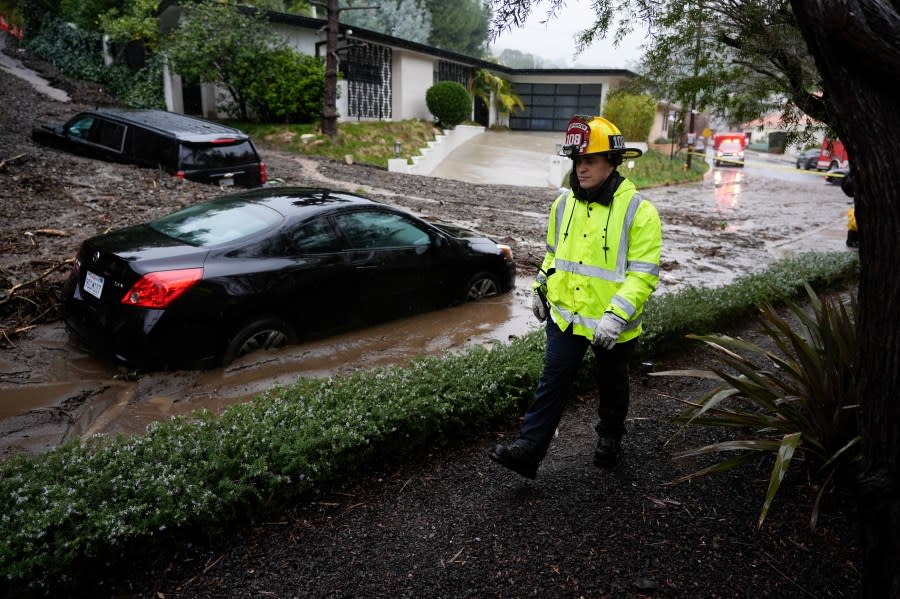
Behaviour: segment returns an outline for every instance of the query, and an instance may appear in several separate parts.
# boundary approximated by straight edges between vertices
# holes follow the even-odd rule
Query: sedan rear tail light
[[[158,309],[165,308],[197,282],[202,276],[203,268],[186,269],[148,273],[135,283],[122,299],[120,303],[131,306]]]

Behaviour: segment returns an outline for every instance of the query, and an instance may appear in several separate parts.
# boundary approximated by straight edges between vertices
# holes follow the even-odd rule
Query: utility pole
[[[337,121],[338,117],[337,102],[338,60],[337,49],[339,30],[339,19],[341,11],[345,10],[368,9],[376,9],[380,6],[340,7],[339,0],[327,0],[327,2],[317,1],[310,2],[315,6],[325,8],[326,12],[326,48],[324,92],[323,104],[320,121],[320,130],[326,135],[333,138],[337,136]]]
[[[688,144],[687,150],[686,169],[690,170],[692,163],[692,157],[695,147],[696,134],[695,133],[696,91],[693,91],[691,100],[689,121]],[[701,42],[700,31],[701,24],[699,19],[702,15],[702,2],[700,5],[701,9],[698,13],[698,17],[695,23],[696,30],[695,41],[694,69],[693,76],[695,86],[699,75],[699,62]]]
[[[326,47],[326,64],[324,88],[324,98],[320,121],[320,128],[325,135],[334,138],[337,134],[337,81],[338,77],[337,54],[337,43],[340,11],[339,0],[328,0],[327,4]]]

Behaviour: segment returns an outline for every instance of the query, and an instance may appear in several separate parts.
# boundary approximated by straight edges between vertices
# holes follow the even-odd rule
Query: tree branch
[[[3,305],[12,300],[16,293],[20,290],[27,287],[32,286],[39,282],[54,272],[74,262],[74,258],[71,258],[56,264],[42,273],[34,279],[11,287],[4,298],[0,299],[0,305]]]

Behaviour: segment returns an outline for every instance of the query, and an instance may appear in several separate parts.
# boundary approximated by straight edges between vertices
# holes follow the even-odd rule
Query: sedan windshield
[[[150,222],[149,226],[157,232],[187,244],[199,247],[213,246],[249,237],[278,225],[283,219],[281,214],[265,206],[236,199],[228,201],[216,201],[197,204]]]

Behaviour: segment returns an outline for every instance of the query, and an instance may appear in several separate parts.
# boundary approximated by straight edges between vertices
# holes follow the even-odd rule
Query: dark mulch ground
[[[701,465],[673,460],[674,451],[713,440],[717,433],[699,430],[680,433],[664,419],[680,410],[674,397],[696,398],[708,384],[697,379],[649,377],[635,373],[625,462],[610,472],[592,466],[594,396],[581,397],[569,407],[556,440],[533,482],[495,466],[485,455],[491,444],[515,435],[514,429],[485,434],[455,447],[413,457],[404,467],[371,473],[366,479],[298,504],[288,511],[212,544],[197,547],[116,584],[109,594],[122,597],[643,597],[853,597],[859,593],[860,559],[852,498],[847,494],[830,494],[815,532],[808,527],[815,492],[797,475],[787,481],[762,528],[755,525],[768,481],[770,462],[731,473],[674,485],[670,482]],[[652,370],[695,367],[711,359],[707,351],[693,348],[653,364]]]

